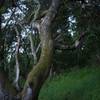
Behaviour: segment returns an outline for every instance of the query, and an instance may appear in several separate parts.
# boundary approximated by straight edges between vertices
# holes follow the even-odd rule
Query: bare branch
[[[18,89],[19,91],[19,85],[18,84],[20,71],[19,66],[18,56],[20,44],[20,38],[19,33],[17,27],[14,27],[15,31],[17,35],[17,41],[15,55],[16,63],[15,68],[16,72],[16,76],[14,82],[14,84],[17,90]]]
[[[61,39],[62,34],[58,34],[60,35],[56,36],[55,41],[57,41],[60,37]]]
[[[32,56],[34,57],[34,64],[38,63],[37,62],[37,58],[36,53],[34,46],[34,45],[32,37],[32,33],[30,33],[29,37],[31,45]]]
[[[41,42],[40,42],[37,47],[36,50],[36,54],[38,52],[40,47],[41,47]]]
[[[37,5],[37,8],[35,12],[33,13],[35,13],[34,16],[34,17],[31,23],[32,27],[33,28],[37,28],[39,33],[40,31],[40,26],[38,22],[35,22],[38,16],[40,8],[40,2],[38,0],[34,0],[34,1]],[[32,33],[30,33],[29,38],[30,38],[31,48],[32,54],[34,58],[34,64],[38,63],[37,62],[37,58],[36,54],[39,48],[39,46],[36,52],[33,44]]]
[[[29,35],[29,38],[31,46],[32,55],[34,59],[34,66],[37,62],[37,57],[36,52],[33,41],[33,36],[31,32]],[[20,23],[16,23],[27,33],[26,29],[25,29],[21,23],[19,22]]]

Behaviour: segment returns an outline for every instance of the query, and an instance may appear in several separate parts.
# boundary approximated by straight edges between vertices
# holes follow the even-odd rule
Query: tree
[[[51,5],[47,13],[42,20],[39,27],[41,29],[37,29],[40,30],[40,34],[41,44],[42,49],[40,59],[37,64],[36,64],[28,75],[28,77],[26,81],[26,83],[24,87],[23,94],[22,92],[23,96],[23,100],[26,98],[28,92],[28,88],[31,88],[32,90],[32,100],[37,100],[38,98],[39,92],[41,87],[48,75],[50,70],[50,66],[52,58],[53,50],[53,44],[52,35],[50,31],[50,26],[57,12],[57,11],[59,4],[59,0],[53,0]]]
[[[49,9],[48,10],[48,11],[42,19],[40,19],[41,22],[36,25],[36,27],[38,30],[40,34],[41,46],[42,49],[40,58],[38,62],[33,68],[28,75],[27,80],[26,80],[24,88],[21,94],[22,98],[22,100],[38,100],[39,90],[40,92],[41,87],[46,79],[49,73],[51,61],[52,59],[53,49],[53,45],[52,34],[50,30],[50,25],[51,27],[52,22],[54,19],[57,12],[59,6],[59,2],[61,1],[58,0],[52,0],[52,3]],[[16,65],[17,63],[16,68],[17,66],[19,70],[18,55],[17,57],[18,53],[19,46],[20,45],[19,43],[20,41],[18,37],[18,43],[17,45],[18,47],[16,47],[16,61],[17,61]],[[17,37],[19,36],[18,32],[19,33],[16,29]],[[35,22],[32,23],[35,24]],[[31,92],[33,93],[28,93]],[[39,24],[39,28],[38,26]],[[30,92],[29,90],[30,88]]]
[[[70,65],[75,66],[73,65],[77,65],[83,62],[77,62],[77,60],[78,59],[82,58],[82,61],[86,61],[90,55],[88,51],[92,51],[91,49],[92,45],[94,47],[92,43],[91,43],[91,47],[87,47],[89,46],[88,42],[91,42],[90,40],[86,41],[86,35],[88,39],[87,33],[91,32],[95,33],[94,32],[91,27],[93,27],[91,23],[93,19],[98,15],[97,11],[98,11],[100,7],[97,5],[98,0],[95,0],[95,3],[90,0],[88,1],[90,2],[79,2],[78,0],[74,1],[65,0],[59,1],[61,0],[52,0],[52,4],[50,0],[41,0],[40,2],[37,0],[12,0],[10,3],[9,0],[6,0],[2,1],[3,6],[0,5],[0,9],[1,15],[0,22],[0,32],[3,34],[0,34],[1,39],[0,42],[0,70],[2,70],[8,74],[9,76],[10,81],[14,80],[13,84],[16,89],[18,93],[18,97],[19,97],[23,100],[37,100],[40,90],[48,75],[51,68],[51,63],[54,67],[57,60],[58,62],[57,68],[59,66],[64,66],[61,64],[59,64],[59,62],[63,63],[63,61],[64,57],[68,60],[63,64],[65,64],[64,68],[66,67]],[[96,30],[96,26],[98,22],[98,20],[93,21],[97,23],[93,26]],[[19,85],[22,88],[20,94],[19,91]],[[93,14],[92,10],[94,10],[95,7],[95,13],[97,14]],[[96,43],[97,48],[100,47]],[[45,4],[44,6],[44,2],[48,2]],[[92,19],[92,13],[94,17]],[[25,84],[23,89],[23,86],[24,82]],[[82,43],[85,41],[86,44]],[[74,57],[76,54],[77,58]],[[42,7],[44,9],[41,9],[41,5]],[[63,68],[60,68],[61,71]],[[53,59],[54,57],[55,55],[55,59]],[[59,59],[62,57],[63,59]],[[71,64],[72,62],[73,60],[73,64]],[[46,11],[43,10],[45,9]],[[53,61],[54,63],[51,62]],[[13,70],[13,75],[12,73]],[[27,78],[25,77],[28,76]],[[83,6],[84,3],[84,7]]]

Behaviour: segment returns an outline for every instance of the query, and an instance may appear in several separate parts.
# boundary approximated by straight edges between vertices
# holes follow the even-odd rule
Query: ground
[[[100,94],[99,96],[100,92],[100,68],[98,67],[86,67],[84,68],[70,71],[72,72],[67,73],[67,71],[63,74],[55,77],[54,79],[50,80],[48,78],[48,80],[42,89],[39,97],[39,100],[100,100]]]

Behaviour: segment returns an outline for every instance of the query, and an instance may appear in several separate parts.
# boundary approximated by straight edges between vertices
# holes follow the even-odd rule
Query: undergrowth
[[[68,72],[66,73],[65,71],[65,73],[58,76],[57,76],[51,80],[48,80],[44,85],[40,93],[39,100],[100,100],[100,69],[99,67],[95,67],[89,68],[90,67],[86,67],[78,70],[73,70],[73,71],[68,73]]]

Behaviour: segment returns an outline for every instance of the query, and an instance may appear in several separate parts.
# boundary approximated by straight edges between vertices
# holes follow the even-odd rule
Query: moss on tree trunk
[[[59,0],[52,0],[52,3],[49,9],[47,14],[44,17],[41,23],[40,24],[40,33],[41,47],[42,49],[40,58],[38,62],[33,68],[28,75],[24,88],[22,92],[22,100],[38,100],[39,90],[40,92],[41,87],[46,79],[48,75],[49,72],[52,59],[53,51],[53,44],[52,35],[50,31],[50,27],[53,20],[57,12],[58,7],[59,3]],[[28,88],[32,89],[32,97],[31,94],[27,94],[28,90]]]

